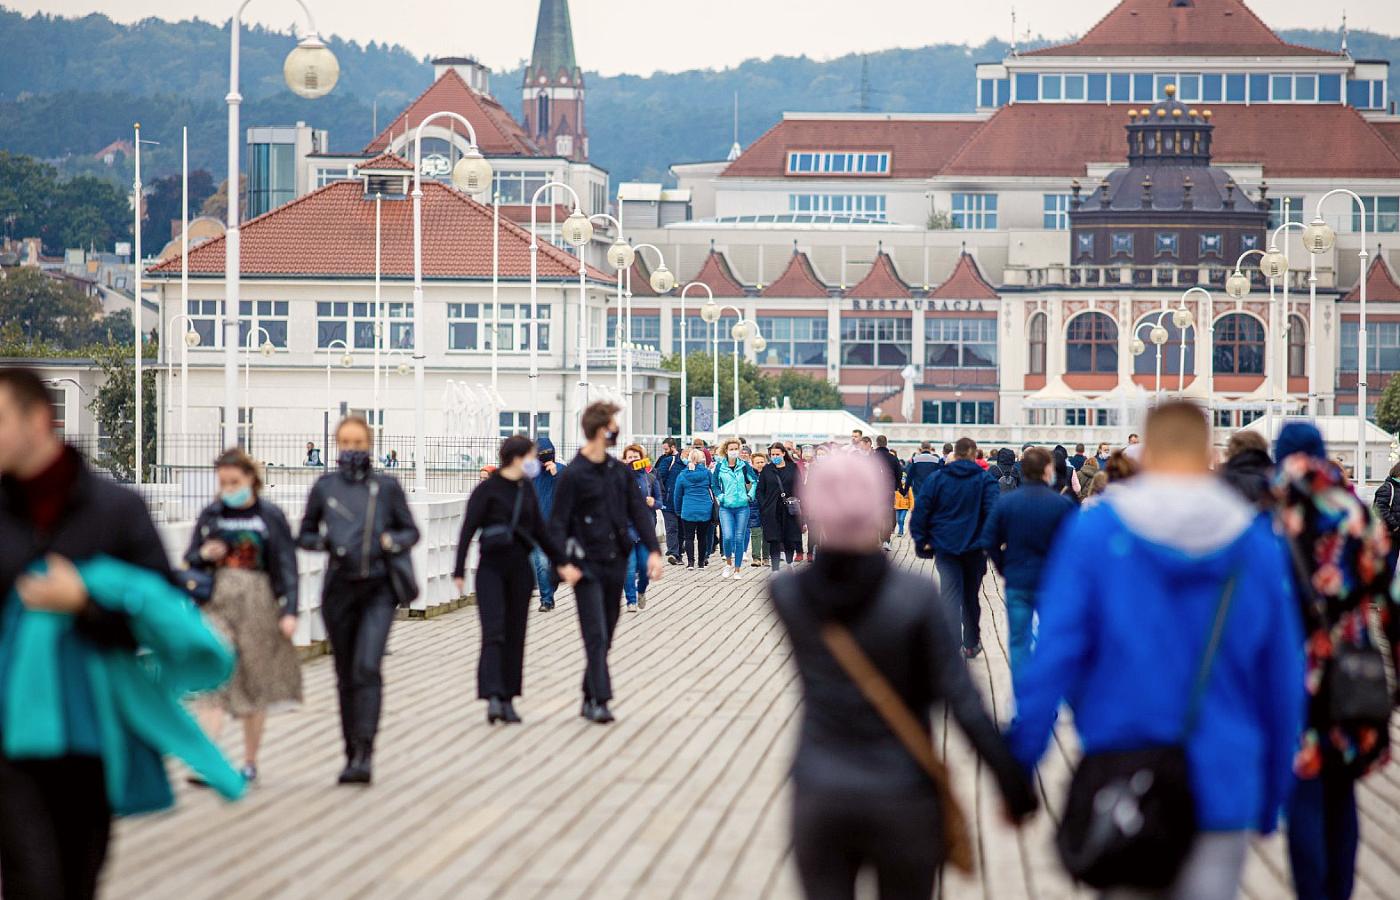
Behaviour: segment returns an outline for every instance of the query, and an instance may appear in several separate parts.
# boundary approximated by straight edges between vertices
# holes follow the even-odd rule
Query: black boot
[[[504,721],[509,724],[522,724],[522,719],[514,708],[512,700],[508,699],[503,702]]]
[[[608,708],[606,702],[594,702],[586,716],[588,719],[596,724],[607,724],[614,721],[614,717]]]
[[[372,744],[367,741],[357,741],[351,747],[347,765],[340,775],[338,780],[340,784],[354,784],[367,785],[371,783],[372,777]]]
[[[487,718],[488,724],[494,724],[499,721],[508,721],[505,702],[499,697],[494,696],[489,698],[488,703]]]

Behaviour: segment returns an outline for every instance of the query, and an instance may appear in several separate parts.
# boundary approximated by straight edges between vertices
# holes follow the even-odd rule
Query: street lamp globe
[[[740,320],[733,325],[731,329],[731,334],[734,340],[740,342],[745,341],[749,334],[749,323],[744,320]]]
[[[1250,277],[1237,269],[1227,277],[1225,285],[1226,293],[1233,299],[1240,300],[1246,297],[1250,290]]]
[[[649,280],[652,289],[658,294],[666,294],[670,292],[675,285],[676,280],[672,272],[662,263],[652,274]]]
[[[1160,325],[1154,325],[1150,331],[1149,335],[1151,342],[1159,347],[1167,343],[1170,336],[1168,330],[1164,327]]]
[[[184,336],[184,342],[188,348],[195,348],[199,346],[202,341],[198,332],[194,330],[187,330]]]
[[[700,312],[702,320],[709,324],[713,324],[720,319],[720,306],[712,300],[705,303],[701,308]]]
[[[609,248],[607,252],[608,263],[616,270],[624,270],[629,268],[633,265],[635,258],[635,251],[624,239],[618,238]]]
[[[400,376],[406,376],[410,371],[410,365],[406,362],[400,362],[396,370]]]
[[[1174,311],[1172,320],[1178,329],[1184,329],[1190,327],[1194,324],[1194,318],[1193,314],[1189,308],[1183,307]]]
[[[274,344],[270,340],[267,340],[260,346],[260,354],[266,358],[271,358],[274,354],[276,349]]]
[[[1145,352],[1146,346],[1144,342],[1139,338],[1133,338],[1130,345],[1130,351],[1133,356],[1139,356]]]
[[[1310,222],[1304,229],[1303,242],[1309,252],[1315,254],[1322,254],[1331,250],[1335,243],[1336,236],[1334,230],[1327,224],[1323,218],[1319,215]]]
[[[330,92],[338,81],[339,65],[335,55],[317,35],[311,34],[302,39],[285,58],[283,70],[284,78],[289,88],[299,96],[308,99],[320,98]]]
[[[1284,253],[1275,246],[1271,246],[1261,259],[1260,269],[1267,278],[1271,280],[1283,277],[1288,273],[1288,261]]]
[[[562,233],[566,242],[574,247],[581,247],[587,244],[592,240],[594,231],[593,225],[585,215],[576,207],[563,224]]]
[[[345,368],[349,368],[353,366],[353,358],[351,354],[347,352],[341,356],[340,361],[341,366]]]
[[[760,354],[766,351],[767,341],[761,334],[754,337],[752,341],[752,346],[755,353]]]
[[[481,193],[489,188],[493,177],[493,169],[489,162],[483,157],[478,148],[471,146],[453,167],[451,178],[453,185],[459,190],[469,194]]]

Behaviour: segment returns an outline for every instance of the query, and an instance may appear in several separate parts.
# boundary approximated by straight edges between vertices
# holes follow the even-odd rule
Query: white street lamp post
[[[1195,320],[1189,308],[1185,307],[1184,302],[1182,306],[1173,311],[1173,323],[1177,327],[1180,337],[1178,377],[1178,394],[1184,394],[1184,372],[1186,360],[1186,329],[1190,328],[1196,333]]]
[[[241,0],[230,22],[230,85],[226,100],[228,111],[227,147],[227,224],[225,240],[224,367],[225,383],[224,438],[225,446],[233,446],[237,437],[238,401],[237,378],[238,320],[240,293],[240,181],[239,146],[240,139],[239,112],[242,99],[239,89],[239,62],[241,18],[250,0]],[[304,0],[295,0],[306,15],[309,30],[285,59],[283,69],[284,79],[293,93],[312,100],[330,92],[338,80],[339,67],[335,57],[317,35],[313,16]]]
[[[572,198],[575,206],[563,226],[565,241],[578,250],[579,274],[579,366],[580,412],[588,404],[589,390],[587,363],[588,326],[586,287],[586,260],[583,248],[593,239],[593,226],[588,217],[582,213],[580,197],[572,187],[559,181],[550,181],[537,188],[530,200],[531,217],[530,270],[530,320],[529,342],[531,407],[529,414],[529,436],[535,440],[537,433],[538,396],[538,320],[537,316],[538,270],[538,224],[537,213],[540,196],[544,191],[562,187]],[[551,212],[555,205],[551,202]]]
[[[1213,297],[1204,287],[1193,286],[1186,289],[1182,294],[1180,300],[1182,312],[1189,314],[1189,310],[1186,305],[1187,299],[1192,293],[1198,293],[1203,296],[1204,316],[1206,327],[1205,370],[1206,400],[1212,436],[1215,428],[1213,382],[1214,362],[1213,358],[1214,348],[1215,323],[1213,311]],[[1201,335],[1200,325],[1193,323],[1197,340]],[[1182,350],[1183,362],[1181,368],[1184,373],[1184,333]],[[1201,377],[1201,373],[1197,372],[1196,377]],[[1183,378],[1179,382],[1179,389]]]
[[[687,436],[688,412],[688,370],[686,348],[686,340],[688,324],[685,311],[685,299],[690,290],[697,287],[704,290],[708,298],[706,306],[712,306],[714,302],[713,292],[707,284],[697,281],[686,284],[681,290],[679,311],[680,319],[680,372],[681,406],[680,435],[683,442]],[[702,318],[704,313],[702,308]]]
[[[628,412],[628,422],[630,425],[634,379],[633,374],[634,353],[635,347],[632,341],[632,304],[631,273],[630,266],[626,273],[625,306],[626,323],[625,332],[628,338],[624,397]],[[664,296],[675,287],[675,277],[666,266],[662,252],[655,245],[648,243],[637,244],[633,249],[638,253],[645,249],[653,251],[657,257],[657,266],[648,279],[653,291],[659,296]]]
[[[270,333],[264,327],[251,327],[244,344],[244,375],[243,404],[248,419],[245,425],[245,435],[251,435],[252,421],[252,406],[250,388],[251,353],[260,336],[264,340],[258,349],[264,358],[270,358],[274,353],[276,348],[271,339]]]
[[[717,443],[719,437],[718,376],[718,366],[719,322],[726,310],[733,310],[737,321],[730,331],[735,343],[734,354],[736,358],[736,392],[737,390],[737,357],[740,343],[747,334],[747,323],[739,309],[731,305],[720,305],[711,301],[702,308],[702,317],[712,326],[712,401],[715,420],[714,425],[714,437]],[[736,419],[737,417],[737,400],[736,402]]]
[[[180,391],[181,396],[180,431],[183,440],[188,440],[188,352],[190,348],[199,346],[201,338],[194,328],[192,317],[182,312],[167,321],[165,335],[167,367],[167,411],[170,408],[173,376],[173,362],[169,348],[171,327],[182,320],[187,324],[181,344],[181,358]]]
[[[613,331],[616,356],[616,390],[620,395],[623,390],[623,370],[622,353],[624,314],[624,283],[626,270],[630,268],[635,259],[635,253],[632,247],[625,241],[620,220],[606,213],[596,213],[589,217],[590,223],[599,222],[613,225],[617,236],[607,252],[608,263],[617,271],[616,312]]]
[[[370,431],[376,437],[381,436],[382,409],[380,387],[380,353],[385,340],[385,316],[382,299],[382,193],[377,191],[375,195],[374,295],[373,350],[373,383]]]
[[[1160,401],[1162,373],[1162,348],[1169,339],[1169,331],[1161,324],[1166,315],[1171,314],[1173,310],[1163,310],[1158,316],[1156,323],[1144,322],[1140,324],[1135,332],[1130,348],[1133,355],[1137,356],[1145,351],[1145,344],[1139,336],[1143,328],[1150,328],[1149,339],[1155,349],[1155,393]]]
[[[141,178],[141,145],[146,144],[158,145],[158,141],[142,140],[140,123],[134,123],[134,177],[133,190],[134,240],[133,263],[134,274],[133,303],[134,350],[134,435],[134,483],[139,486],[143,480],[143,318],[142,293],[143,272],[141,228],[144,205],[143,185]]]
[[[335,411],[333,407],[331,385],[331,375],[333,359],[331,350],[339,349],[343,351],[339,359],[340,365],[344,368],[350,368],[353,364],[353,357],[346,342],[340,338],[330,342],[325,349],[327,353],[326,368],[326,396],[327,428],[328,432],[333,432],[335,425]]]

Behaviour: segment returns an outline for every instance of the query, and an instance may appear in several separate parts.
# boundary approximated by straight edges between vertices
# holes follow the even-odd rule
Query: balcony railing
[[[622,350],[622,363],[626,364],[630,354],[633,370],[659,370],[661,366],[661,351],[650,348],[636,348]],[[587,358],[589,366],[617,367],[619,351],[615,348],[588,349]]]
[[[1225,280],[1234,267],[1222,264],[1186,266],[1172,265],[1079,265],[1056,264],[1043,267],[1029,268],[1006,267],[1005,276],[1006,284],[1029,287],[1058,287],[1086,289],[1132,287],[1139,288],[1175,288],[1183,290],[1196,285],[1223,291]],[[1308,270],[1291,269],[1287,275],[1290,292],[1306,292],[1308,288]],[[1267,292],[1267,281],[1257,267],[1246,264],[1244,270],[1251,278],[1253,289]],[[1331,270],[1318,269],[1319,287],[1330,286],[1333,281]]]

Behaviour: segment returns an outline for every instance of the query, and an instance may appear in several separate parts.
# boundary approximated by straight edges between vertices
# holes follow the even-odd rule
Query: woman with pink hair
[[[892,729],[888,703],[878,710],[867,697],[871,674],[848,668],[854,651],[893,691],[913,732],[928,741],[931,706],[944,703],[996,778],[1010,816],[1018,822],[1037,807],[1034,791],[1011,755],[971,681],[959,649],[956,628],[932,580],[892,564],[880,545],[888,514],[888,474],[872,456],[836,453],[813,461],[800,494],[803,516],[822,536],[822,551],[811,565],[772,579],[772,602],[787,631],[803,686],[803,722],[793,767],[793,845],[804,891],[809,898],[853,898],[860,868],[875,868],[881,897],[930,897],[938,870],[955,841],[966,854],[967,844],[944,827],[946,807],[940,790],[926,767],[933,748],[910,747]],[[835,641],[845,645],[838,663]],[[862,677],[860,687],[848,670]]]

